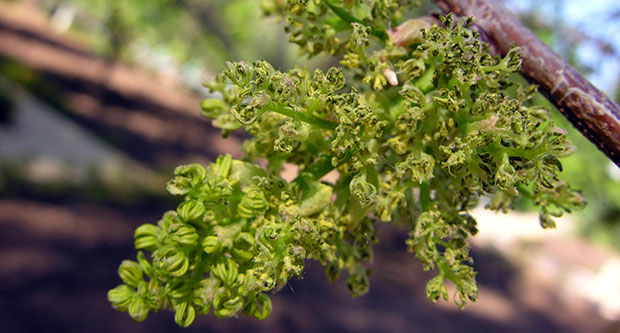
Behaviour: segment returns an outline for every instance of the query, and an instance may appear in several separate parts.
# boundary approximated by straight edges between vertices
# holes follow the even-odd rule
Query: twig
[[[521,48],[523,63],[521,73],[529,80],[539,85],[542,93],[546,95],[549,99],[578,130],[591,141],[617,165],[620,166],[620,107],[547,47],[507,9],[502,4],[495,0],[433,0],[445,12],[452,12],[459,16],[474,17],[474,23],[481,32],[481,36],[501,54],[506,54],[513,44]]]

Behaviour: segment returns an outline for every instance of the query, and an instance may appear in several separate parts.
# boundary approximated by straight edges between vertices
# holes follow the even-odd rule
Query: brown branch
[[[452,12],[459,16],[473,17],[476,26],[484,39],[502,54],[506,54],[513,44],[521,48],[523,63],[521,73],[529,80],[539,85],[541,90],[572,124],[615,163],[620,167],[620,107],[547,47],[507,9],[502,4],[495,0],[433,0],[445,12]]]

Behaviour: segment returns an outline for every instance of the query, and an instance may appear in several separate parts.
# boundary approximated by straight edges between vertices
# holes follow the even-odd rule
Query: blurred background
[[[116,270],[122,260],[134,257],[132,230],[140,224],[157,222],[162,213],[177,206],[175,199],[165,193],[164,185],[176,165],[192,162],[209,163],[219,154],[229,152],[238,157],[241,133],[224,140],[199,113],[198,103],[205,92],[200,83],[225,67],[225,61],[265,59],[284,70],[297,64],[312,67],[334,63],[334,59],[318,58],[310,60],[299,57],[276,19],[261,17],[260,1],[252,0],[0,0],[0,239],[0,325],[2,332],[179,332],[169,311],[152,314],[144,323],[134,323],[127,314],[114,311],[106,300],[106,292],[120,283]],[[272,316],[261,322],[245,318],[217,319],[211,315],[200,317],[185,331],[328,332],[620,332],[620,170],[555,112],[556,120],[568,130],[578,152],[563,161],[565,178],[583,191],[590,205],[584,210],[562,219],[557,230],[541,231],[536,214],[526,203],[519,212],[503,215],[478,209],[475,213],[482,229],[472,248],[481,298],[461,312],[451,303],[429,304],[423,292],[428,275],[404,246],[405,231],[381,224],[369,294],[353,300],[342,282],[329,284],[319,266],[311,262],[301,279],[294,280],[275,296]],[[504,1],[540,38],[616,101],[620,99],[620,3],[613,0],[556,0],[548,1],[514,0]],[[435,8],[427,1],[421,1],[420,14]]]

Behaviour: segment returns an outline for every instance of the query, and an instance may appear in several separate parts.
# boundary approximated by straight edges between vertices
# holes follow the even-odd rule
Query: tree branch
[[[495,0],[432,0],[445,12],[452,12],[459,16],[471,16],[483,39],[502,55],[507,53],[512,44],[521,48],[523,63],[521,73],[529,80],[539,85],[542,93],[546,96],[579,131],[591,141],[617,165],[620,166],[620,107],[547,47],[507,9],[502,4]]]

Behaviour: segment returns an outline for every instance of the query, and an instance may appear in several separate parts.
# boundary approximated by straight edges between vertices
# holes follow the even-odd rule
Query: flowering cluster
[[[168,186],[170,193],[186,197],[175,212],[167,212],[157,225],[142,225],[135,232],[135,248],[150,252],[150,260],[140,251],[136,262],[124,261],[118,271],[124,283],[107,295],[115,307],[142,321],[149,311],[173,308],[178,325],[188,326],[196,315],[213,311],[216,316],[232,316],[239,312],[261,319],[268,315],[272,305],[265,292],[276,290],[302,271],[305,258],[319,261],[332,281],[344,270],[347,274],[346,284],[355,297],[368,291],[368,272],[364,262],[372,258],[371,243],[376,240],[374,226],[377,221],[397,223],[411,230],[405,243],[426,269],[438,272],[425,286],[429,300],[448,299],[446,280],[455,285],[454,301],[460,308],[478,295],[467,237],[477,234],[476,220],[467,212],[478,204],[481,197],[490,197],[488,208],[505,212],[522,196],[539,206],[542,227],[554,227],[553,218],[585,205],[583,197],[557,178],[561,168],[559,158],[573,152],[564,131],[555,126],[544,108],[529,105],[535,87],[522,87],[510,80],[521,64],[517,49],[502,58],[492,57],[465,20],[454,23],[450,16],[442,19],[443,28],[420,19],[409,20],[392,30],[385,29],[407,13],[400,1],[346,1],[340,6],[329,0],[319,1],[288,0],[265,3],[266,9],[283,16],[292,40],[310,55],[325,52],[341,56],[342,67],[311,71],[299,67],[282,73],[264,61],[229,63],[226,70],[205,86],[220,98],[202,101],[202,111],[224,134],[242,128],[253,136],[243,143],[244,161],[222,156],[207,168],[197,165],[179,166]],[[298,177],[289,183],[278,176],[285,163],[299,166]],[[334,169],[339,177],[333,182],[321,181],[323,176]],[[268,161],[264,169],[254,164],[258,158]]]

